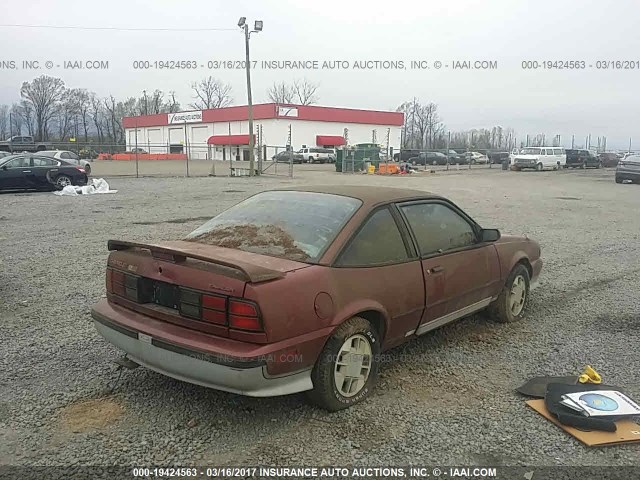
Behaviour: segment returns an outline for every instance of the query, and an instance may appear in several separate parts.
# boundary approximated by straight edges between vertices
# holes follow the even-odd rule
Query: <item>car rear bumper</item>
[[[622,169],[618,168],[615,173],[615,178],[623,180],[640,181],[640,170],[630,170]]]
[[[118,322],[117,317],[121,314],[107,302],[98,302],[91,312],[96,330],[110,343],[127,354],[132,361],[149,369],[176,379],[219,390],[255,397],[266,397],[290,394],[312,389],[311,368],[283,376],[269,376],[264,358],[245,358],[241,360],[196,350],[142,333]]]

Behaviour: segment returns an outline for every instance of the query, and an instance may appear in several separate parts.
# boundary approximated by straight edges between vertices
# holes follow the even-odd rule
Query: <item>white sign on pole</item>
[[[168,123],[171,124],[194,123],[202,122],[202,111],[190,111],[186,112],[172,113],[168,114]]]

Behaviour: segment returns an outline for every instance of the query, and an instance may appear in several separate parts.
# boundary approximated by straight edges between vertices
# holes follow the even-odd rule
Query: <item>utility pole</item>
[[[13,137],[12,124],[12,113],[13,112],[9,111],[9,120],[10,134],[9,138]]]
[[[254,150],[255,146],[255,142],[253,132],[253,110],[251,85],[250,62],[250,53],[249,44],[250,34],[262,31],[263,25],[263,21],[256,20],[254,26],[254,30],[250,31],[249,26],[246,22],[246,17],[241,17],[238,22],[238,26],[243,29],[245,38],[246,68],[247,91],[248,105],[248,116],[249,138],[249,160],[250,176],[254,176],[255,164],[255,154]]]
[[[144,104],[144,114],[147,115],[148,115],[148,105],[146,93],[146,90],[143,90]]]

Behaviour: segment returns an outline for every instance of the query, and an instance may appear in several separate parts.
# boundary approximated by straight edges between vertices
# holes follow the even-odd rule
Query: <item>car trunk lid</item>
[[[109,300],[130,309],[157,319],[216,335],[260,343],[267,340],[258,305],[244,298],[245,285],[278,280],[289,272],[310,266],[305,263],[210,245],[184,241],[153,243],[143,243],[109,240],[108,247],[112,252],[109,258],[106,281]]]

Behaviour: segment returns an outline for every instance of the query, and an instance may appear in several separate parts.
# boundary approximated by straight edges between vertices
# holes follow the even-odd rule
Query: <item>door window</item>
[[[33,166],[36,167],[42,167],[53,166],[57,165],[57,163],[54,159],[39,157],[34,157],[32,158]]]
[[[7,168],[25,168],[30,166],[29,163],[29,159],[26,157],[19,157],[10,161],[6,164]]]
[[[425,256],[470,246],[476,243],[476,236],[471,224],[451,208],[441,203],[422,203],[402,206],[400,207],[414,233],[421,255]]]
[[[366,266],[404,262],[409,258],[404,242],[397,225],[388,207],[377,211],[370,217],[342,253],[338,262],[339,266]]]

